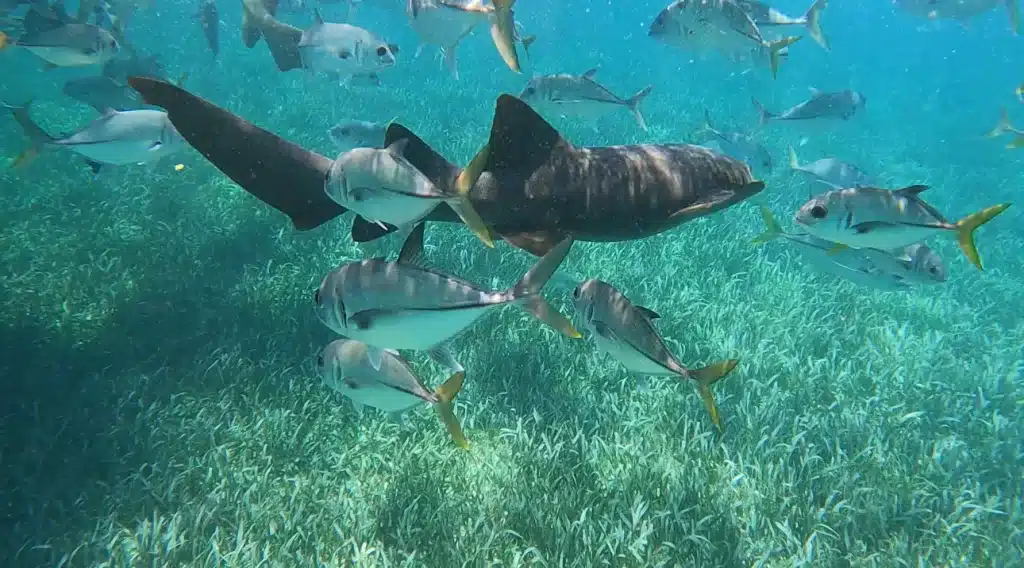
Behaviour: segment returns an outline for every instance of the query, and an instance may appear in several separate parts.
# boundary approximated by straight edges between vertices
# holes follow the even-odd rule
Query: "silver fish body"
[[[829,45],[821,29],[819,21],[821,13],[827,6],[827,0],[815,0],[803,15],[799,17],[788,16],[767,3],[756,0],[734,0],[737,5],[747,13],[757,26],[764,28],[780,26],[804,26],[811,37],[825,49],[829,49]]]
[[[371,121],[352,120],[340,122],[328,130],[328,134],[340,152],[345,152],[357,148],[383,148],[386,130],[388,125]]]
[[[114,58],[120,52],[120,45],[110,32],[96,25],[69,22],[47,29],[25,34],[17,40],[16,44],[32,53],[49,64],[58,67],[75,67],[101,65]]]
[[[481,23],[489,22],[492,40],[508,67],[517,73],[521,70],[515,45],[516,37],[515,25],[511,9],[515,0],[493,0],[493,4],[486,4],[481,0],[406,0],[406,14],[410,25],[420,38],[421,44],[432,45],[441,48],[447,67],[454,78],[458,79],[458,68],[456,56],[456,50],[462,39],[468,35]]]
[[[622,109],[629,110],[637,124],[643,129],[647,129],[646,121],[639,108],[639,104],[651,91],[652,87],[648,86],[627,99],[621,98],[593,79],[598,69],[593,68],[580,75],[562,74],[537,76],[532,78],[518,96],[538,111],[585,119],[592,119]]]
[[[866,97],[861,93],[851,90],[846,90],[835,92],[825,92],[812,88],[811,98],[780,113],[775,113],[768,111],[755,99],[751,99],[759,112],[761,125],[770,122],[791,121],[848,120],[864,109],[866,104]]]
[[[179,151],[186,146],[184,140],[170,122],[165,112],[152,109],[139,109],[124,111],[111,111],[93,121],[80,130],[64,138],[54,140],[49,144],[71,150],[98,164],[121,165],[152,162]]]
[[[870,186],[873,182],[872,177],[852,164],[847,163],[835,158],[824,158],[807,163],[801,164],[794,150],[789,147],[790,169],[806,176],[816,182],[822,183],[834,188],[854,188]]]
[[[769,151],[749,133],[733,131],[723,131],[716,129],[712,123],[710,113],[705,108],[705,129],[713,136],[722,152],[727,155],[745,162],[751,167],[755,166],[770,173],[774,167]]]
[[[371,73],[385,69],[394,65],[396,61],[392,46],[367,29],[347,24],[325,22],[317,10],[314,24],[308,29],[303,31],[297,47],[304,67],[313,71],[334,74],[344,78]]]

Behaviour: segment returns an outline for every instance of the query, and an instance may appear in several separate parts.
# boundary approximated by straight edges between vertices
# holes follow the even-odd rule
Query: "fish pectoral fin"
[[[595,334],[599,336],[604,340],[617,343],[620,342],[619,338],[612,328],[602,321],[594,320],[591,324]]]
[[[657,319],[661,317],[658,313],[648,308],[641,306],[636,306],[636,308],[648,318],[652,320]]]
[[[90,160],[85,161],[95,176],[98,176],[101,172],[104,166],[101,163]]]
[[[368,346],[367,351],[367,358],[372,367],[377,371],[381,370],[383,356],[386,350],[373,346]]]
[[[461,370],[456,372],[446,381],[434,390],[438,400],[436,407],[443,423],[456,445],[463,449],[469,449],[469,444],[463,432],[460,424],[454,413],[454,400],[462,388],[465,376],[465,372]]]
[[[351,237],[354,242],[359,243],[364,243],[372,241],[397,231],[397,227],[392,226],[385,223],[368,221],[361,216],[357,216],[353,222],[351,230]]]
[[[461,372],[465,370],[463,366],[457,361],[449,348],[443,345],[438,345],[428,350],[427,355],[437,363],[443,366],[454,373]]]
[[[860,235],[865,234],[883,229],[894,227],[898,225],[892,223],[881,221],[866,221],[849,226],[856,234]]]

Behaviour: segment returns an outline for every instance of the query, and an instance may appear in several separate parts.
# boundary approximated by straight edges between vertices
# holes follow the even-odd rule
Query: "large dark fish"
[[[763,190],[764,182],[752,180],[749,168],[742,162],[696,145],[644,145],[576,148],[521,100],[507,94],[498,97],[489,142],[464,173],[406,128],[393,122],[387,130],[385,144],[407,138],[404,156],[440,188],[470,182],[470,201],[495,234],[518,247],[541,256],[569,235],[583,241],[625,241],[647,237],[736,204]],[[327,196],[323,184],[333,160],[288,142],[170,83],[143,78],[130,78],[129,83],[142,94],[145,102],[166,109],[172,122],[187,141],[230,178],[258,198],[287,215],[298,229],[311,229],[347,211]],[[353,225],[353,239],[362,242],[389,232],[359,217]],[[440,205],[426,220],[459,223],[459,218],[448,205]]]
[[[215,58],[219,53],[219,19],[218,12],[215,0],[203,0],[196,18],[199,22],[208,46]]]

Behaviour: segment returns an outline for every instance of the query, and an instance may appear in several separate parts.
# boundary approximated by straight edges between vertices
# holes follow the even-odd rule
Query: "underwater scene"
[[[0,0],[0,441],[0,567],[738,567],[1024,567],[1024,57],[1018,0]]]

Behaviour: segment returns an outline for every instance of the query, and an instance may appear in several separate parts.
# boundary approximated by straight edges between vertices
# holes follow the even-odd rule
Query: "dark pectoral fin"
[[[357,216],[353,222],[351,230],[351,237],[354,242],[359,243],[363,243],[370,242],[397,231],[397,227],[385,223],[384,226],[367,220],[361,216]]]
[[[896,225],[891,223],[879,221],[867,221],[865,222],[855,224],[850,227],[856,234],[865,234],[895,227]]]
[[[650,319],[657,319],[661,317],[659,314],[648,308],[640,306],[636,306],[637,309],[647,317]]]
[[[591,323],[594,330],[594,333],[604,339],[609,341],[618,343],[619,339],[615,332],[606,323],[596,320]]]
[[[501,238],[510,244],[516,247],[526,251],[536,256],[543,256],[567,237],[567,234],[555,231],[535,231],[533,232],[507,234],[500,234]]]
[[[399,254],[398,261],[403,263],[420,265],[423,261],[423,253],[425,230],[425,223],[418,223],[407,237]]]

